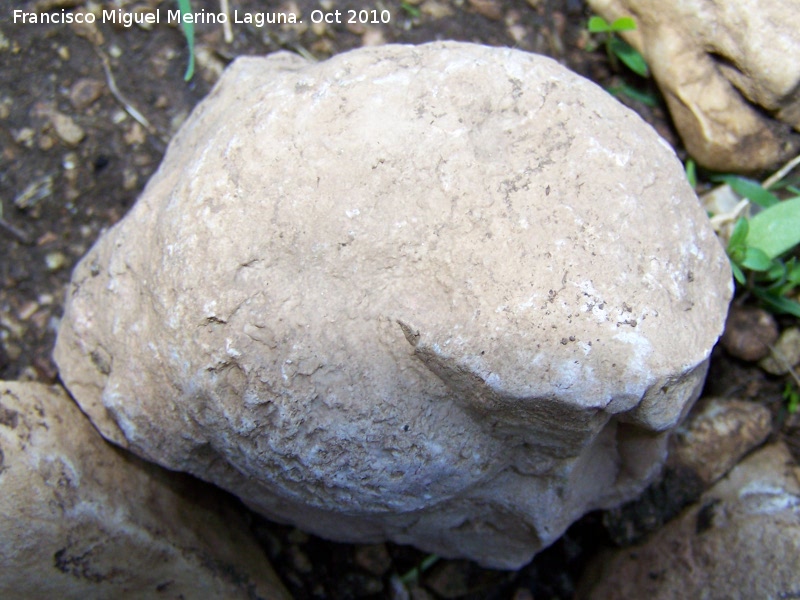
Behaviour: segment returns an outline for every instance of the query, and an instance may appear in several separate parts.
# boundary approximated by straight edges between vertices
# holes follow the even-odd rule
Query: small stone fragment
[[[770,355],[759,362],[759,366],[770,374],[777,375],[785,375],[793,368],[800,364],[800,328],[796,327],[790,327],[783,331],[771,350]]]
[[[58,251],[48,253],[45,257],[45,261],[46,267],[49,272],[53,272],[58,270],[64,267],[67,262],[67,258],[62,252]]]
[[[123,138],[126,144],[130,146],[137,146],[142,144],[146,139],[146,134],[144,128],[137,122],[133,122],[124,134]]]
[[[758,361],[769,354],[770,348],[778,338],[779,332],[777,323],[772,315],[763,309],[757,308],[733,306],[730,310],[723,335],[720,342],[728,353],[732,356],[750,362]]]
[[[469,591],[469,587],[467,579],[467,567],[463,561],[444,561],[436,565],[425,575],[424,580],[425,587],[430,589],[436,593],[438,597],[445,599],[463,598]]]
[[[677,428],[671,442],[669,464],[689,468],[699,475],[706,486],[714,483],[736,465],[742,457],[766,440],[771,431],[771,414],[769,409],[761,404],[733,399],[715,398],[703,398],[695,407],[686,422]]]
[[[70,89],[70,102],[75,109],[81,111],[87,108],[97,100],[102,94],[105,88],[105,83],[98,80],[83,78],[75,82]]]
[[[367,27],[362,35],[362,46],[377,46],[385,44],[386,42],[382,29],[375,27]]]
[[[379,577],[383,576],[389,569],[392,563],[391,558],[385,544],[375,544],[373,545],[365,545],[357,547],[354,554],[354,561],[359,567],[372,574]]]
[[[33,143],[35,136],[35,131],[31,128],[25,127],[18,130],[12,132],[12,137],[15,142],[26,147],[31,147]]]
[[[448,3],[435,0],[424,0],[420,6],[420,12],[434,20],[446,18],[453,15],[453,9]]]
[[[74,146],[80,143],[85,138],[85,132],[80,126],[76,124],[72,118],[56,111],[50,112],[50,120],[58,137],[68,145]]]
[[[479,14],[491,20],[500,20],[503,16],[503,10],[501,5],[495,0],[468,0],[468,3],[473,10]]]

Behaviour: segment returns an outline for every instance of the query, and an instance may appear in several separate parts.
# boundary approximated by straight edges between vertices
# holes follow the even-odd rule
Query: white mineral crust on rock
[[[105,437],[169,468],[186,471],[231,490],[258,512],[329,538],[362,542],[388,539],[502,568],[518,567],[588,510],[616,505],[640,492],[661,466],[666,437],[699,393],[711,348],[721,331],[731,291],[729,264],[671,149],[648,126],[604,91],[549,59],[513,50],[448,42],[424,45],[364,48],[315,64],[285,53],[236,61],[175,137],[159,170],[130,214],[102,238],[76,269],[55,354],[63,380]]]

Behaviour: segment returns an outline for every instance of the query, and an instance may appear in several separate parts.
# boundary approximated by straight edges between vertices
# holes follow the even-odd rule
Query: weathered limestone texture
[[[290,598],[229,498],[207,484],[139,460],[106,443],[62,389],[34,383],[0,382],[0,597],[5,599],[102,598],[127,599],[152,598],[229,598],[282,600]]]
[[[106,437],[161,465],[195,474],[235,493],[255,510],[329,538],[366,542],[389,539],[507,569],[521,565],[587,510],[614,505],[640,492],[660,466],[667,432],[699,394],[711,348],[721,331],[732,287],[728,263],[672,151],[645,123],[599,88],[542,56],[460,43],[363,48],[314,65],[289,54],[237,60],[175,138],[162,165],[129,215],[98,242],[76,269],[55,354],[64,382]]]
[[[797,151],[799,137],[790,130],[800,131],[800,11],[795,0],[588,0],[592,9],[611,21],[623,16],[634,16],[638,28],[622,34],[645,58],[664,95],[675,123],[690,154],[706,167],[718,170],[748,172],[774,167]]]
[[[797,561],[800,551],[800,471],[784,444],[775,444],[758,451],[740,464],[701,497],[700,501],[651,537],[645,544],[622,550],[599,559],[587,576],[584,592],[578,598],[605,600],[622,600],[690,598],[704,600],[723,598],[796,598],[800,585],[800,572]]]

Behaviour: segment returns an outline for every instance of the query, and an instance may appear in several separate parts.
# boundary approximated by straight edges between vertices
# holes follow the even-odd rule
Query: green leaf
[[[629,44],[623,40],[617,37],[613,37],[608,40],[608,49],[629,68],[635,73],[645,78],[649,77],[649,69],[642,55]]]
[[[408,13],[411,17],[416,18],[421,15],[421,10],[415,6],[406,2],[401,2],[400,4],[402,9]]]
[[[800,285],[800,262],[795,262],[797,261],[793,258],[786,263],[786,268],[787,272],[786,276],[786,280],[796,285]]]
[[[746,247],[745,244],[749,231],[749,224],[746,218],[740,217],[737,221],[730,236],[728,245],[726,250],[729,256],[739,253],[743,253]]]
[[[786,265],[779,259],[775,259],[771,261],[771,265],[766,274],[767,279],[771,282],[770,289],[774,289],[786,283],[788,270]]]
[[[623,31],[636,30],[637,26],[635,20],[630,17],[623,17],[615,20],[610,26],[610,30],[614,32],[619,32]]]
[[[183,17],[191,12],[191,4],[190,0],[178,0],[178,5],[180,10],[182,27],[187,43],[189,54],[189,58],[187,68],[184,77],[184,81],[189,81],[193,78],[195,62],[194,41],[194,23],[190,21],[188,23]]]
[[[656,95],[648,91],[641,91],[625,83],[620,85],[610,87],[606,90],[614,96],[624,95],[634,100],[642,103],[650,107],[656,107],[658,104],[658,99]]]
[[[697,176],[696,163],[692,158],[688,158],[685,164],[685,171],[687,179],[692,187],[695,188],[697,187]]]
[[[756,247],[746,247],[744,260],[740,263],[742,267],[749,269],[753,271],[762,272],[769,270],[772,265],[772,260],[760,249]]]
[[[735,279],[739,284],[744,285],[746,284],[746,279],[741,269],[732,258],[729,258],[731,268]]]
[[[800,197],[775,204],[752,217],[749,222],[749,229],[745,242],[750,247],[758,248],[771,258],[778,257],[800,243]]]
[[[733,175],[720,175],[712,178],[712,180],[726,183],[738,194],[742,197],[747,199],[760,206],[768,208],[781,202],[776,196],[769,191],[763,188],[759,182],[744,177]]]
[[[782,296],[778,296],[768,292],[760,288],[756,287],[752,290],[756,296],[766,304],[775,312],[789,314],[800,318],[800,303],[791,299]]]
[[[790,414],[796,413],[800,408],[800,391],[793,386],[791,382],[787,381],[784,388],[782,395],[787,404],[787,409]]]
[[[594,15],[590,18],[587,25],[587,28],[590,33],[604,33],[612,31],[612,27],[606,20],[599,16]]]
[[[605,33],[635,30],[637,27],[635,20],[630,17],[624,17],[617,19],[612,23],[610,24],[602,17],[595,15],[590,18],[587,25],[587,28],[590,33]]]

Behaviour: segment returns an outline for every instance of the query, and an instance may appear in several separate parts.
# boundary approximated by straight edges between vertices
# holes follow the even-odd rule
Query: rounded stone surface
[[[160,169],[130,214],[98,243],[76,269],[56,353],[63,380],[106,437],[170,468],[189,471],[235,492],[257,511],[330,537],[360,541],[392,539],[502,567],[519,565],[587,510],[617,503],[642,489],[663,459],[663,431],[675,424],[699,392],[710,350],[722,328],[732,287],[728,263],[671,149],[648,126],[604,91],[546,58],[517,51],[449,42],[359,49],[314,65],[286,53],[236,61],[175,137]]]

